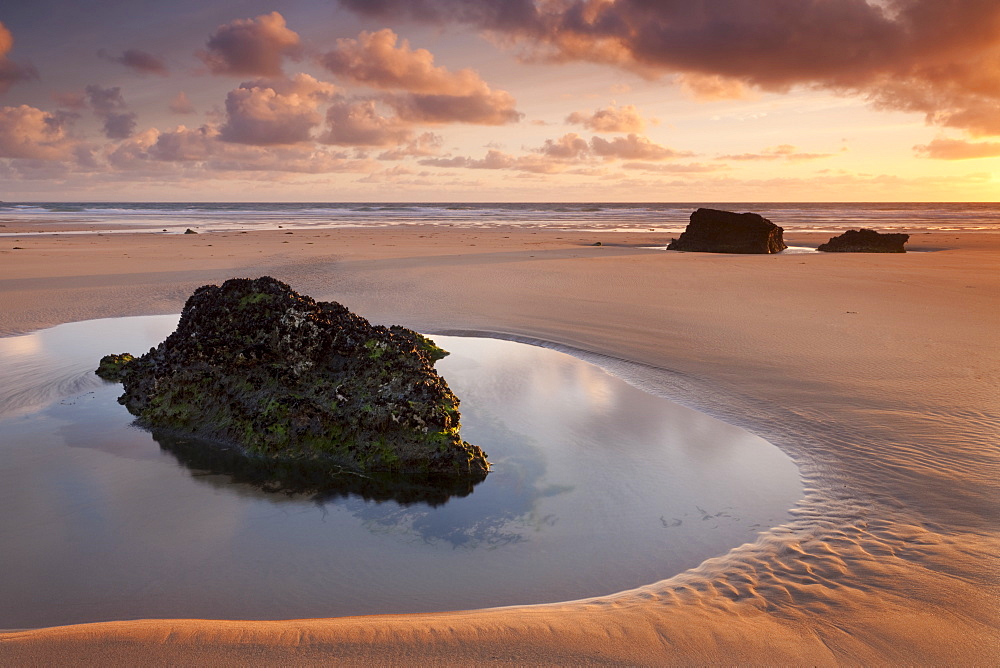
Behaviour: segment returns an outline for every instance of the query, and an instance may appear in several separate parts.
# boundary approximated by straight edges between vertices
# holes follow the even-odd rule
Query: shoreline
[[[910,246],[939,252],[875,255],[723,256],[643,250],[628,244],[648,243],[649,233],[380,228],[297,233],[293,253],[280,251],[285,232],[214,233],[186,246],[159,244],[169,236],[116,234],[96,250],[80,235],[41,242],[27,252],[59,258],[57,266],[2,251],[0,336],[88,317],[176,312],[192,288],[234,271],[267,270],[316,299],[337,299],[376,323],[400,323],[432,334],[460,331],[498,332],[575,349],[637,385],[760,435],[786,452],[800,467],[808,496],[794,509],[795,520],[679,576],[630,591],[583,601],[461,612],[277,622],[133,621],[0,634],[0,655],[14,660],[162,661],[346,661],[352,663],[416,661],[627,662],[747,662],[756,663],[987,662],[1000,648],[997,503],[998,355],[992,335],[1000,325],[990,306],[1000,292],[1000,237],[939,232],[912,237]]]

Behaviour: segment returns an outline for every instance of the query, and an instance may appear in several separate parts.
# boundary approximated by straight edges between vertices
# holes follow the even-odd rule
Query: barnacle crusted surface
[[[395,471],[418,474],[483,477],[489,469],[485,453],[459,437],[459,401],[432,367],[446,353],[420,334],[401,327],[375,326],[336,302],[314,302],[273,277],[253,279],[230,279],[221,286],[202,286],[188,299],[175,332],[145,355],[128,363],[121,374],[125,392],[119,399],[142,425],[238,445],[249,453],[283,459],[310,458],[363,471]]]

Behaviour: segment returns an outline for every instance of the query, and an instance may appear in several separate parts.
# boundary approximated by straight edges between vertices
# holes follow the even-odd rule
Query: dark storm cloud
[[[97,52],[99,56],[108,60],[114,62],[124,65],[142,74],[156,74],[162,76],[169,76],[169,71],[164,61],[150,53],[136,49],[129,49],[117,56],[102,49]]]
[[[459,22],[506,35],[535,51],[535,56],[558,60],[591,60],[639,70],[647,74],[684,73],[721,76],[767,90],[782,90],[795,85],[819,86],[839,92],[867,96],[877,107],[923,113],[929,123],[963,128],[975,134],[1000,134],[1000,3],[995,0],[885,0],[881,2],[858,0],[643,0],[536,2],[529,0],[340,0],[341,4],[361,14],[383,18],[409,17],[436,23]]]

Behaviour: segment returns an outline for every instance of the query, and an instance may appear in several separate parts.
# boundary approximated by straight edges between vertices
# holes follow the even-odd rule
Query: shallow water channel
[[[469,494],[433,504],[366,500],[363,496],[269,492],[226,475],[185,464],[143,430],[130,425],[132,417],[116,401],[121,385],[106,383],[91,373],[101,355],[127,351],[139,354],[161,341],[176,325],[177,315],[75,322],[0,342],[0,630],[129,618],[215,618],[274,619],[443,610],[558,601],[611,593],[667,578],[752,539],[760,531],[783,522],[803,491],[795,465],[774,446],[744,431],[635,388],[588,363],[556,351],[502,340],[434,336],[451,354],[436,366],[461,400],[463,438],[484,448],[494,465],[493,472]]]

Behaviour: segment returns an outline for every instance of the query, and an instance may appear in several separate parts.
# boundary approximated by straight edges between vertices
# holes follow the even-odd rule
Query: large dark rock
[[[862,229],[858,230],[849,230],[838,236],[832,238],[827,242],[818,246],[817,250],[827,252],[856,252],[879,253],[901,253],[905,252],[904,244],[908,241],[910,235],[902,233],[882,233],[869,229]]]
[[[459,401],[433,369],[433,362],[447,354],[422,335],[401,327],[374,326],[336,302],[317,302],[269,276],[256,279],[230,279],[221,286],[202,286],[188,299],[175,332],[145,355],[128,362],[117,372],[125,388],[120,400],[144,427],[238,446],[246,454],[299,465],[304,461],[361,472],[386,471],[432,476],[484,478],[489,468],[484,451],[459,438]]]
[[[700,208],[690,215],[690,222],[679,238],[671,241],[667,250],[744,254],[777,253],[788,247],[783,241],[783,229],[760,215],[753,213],[737,213],[713,209]]]

